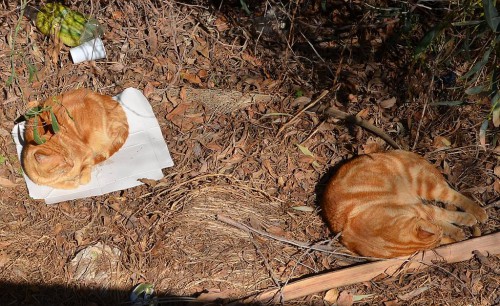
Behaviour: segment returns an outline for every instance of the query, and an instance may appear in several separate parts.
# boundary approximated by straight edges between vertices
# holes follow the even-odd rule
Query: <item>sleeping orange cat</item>
[[[423,158],[416,154],[400,150],[363,155],[355,158],[342,165],[329,182],[326,187],[322,202],[322,208],[326,220],[334,232],[341,232],[341,242],[350,250],[360,255],[381,258],[388,258],[409,255],[417,251],[433,248],[443,243],[463,240],[465,236],[463,230],[456,225],[470,226],[487,220],[487,213],[478,204],[449,187],[441,173]],[[450,204],[464,211],[452,211],[428,204],[424,204],[421,200],[431,200]]]
[[[27,121],[26,125],[22,161],[24,170],[30,179],[37,184],[63,189],[73,189],[90,181],[92,167],[108,158],[121,148],[128,136],[128,122],[124,111],[120,104],[108,96],[103,95],[84,89],[77,89],[56,97],[50,98],[39,105],[43,108],[51,107],[56,118],[60,130],[55,133],[51,118],[50,111],[45,111],[38,115],[38,119],[32,118]],[[38,134],[47,141],[42,144],[36,144],[35,139],[34,127],[38,129]]]

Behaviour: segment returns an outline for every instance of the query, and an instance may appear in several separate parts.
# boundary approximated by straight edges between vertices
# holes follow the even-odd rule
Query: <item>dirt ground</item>
[[[383,17],[370,7],[395,5],[392,1],[327,1],[324,9],[321,1],[246,1],[249,13],[242,9],[241,1],[71,1],[70,8],[95,17],[105,28],[104,41],[107,59],[73,65],[67,47],[58,48],[51,38],[43,36],[27,18],[19,16],[21,1],[8,0],[0,2],[0,104],[0,305],[129,305],[129,294],[136,284],[151,283],[163,305],[195,305],[188,298],[233,300],[281,286],[298,279],[338,269],[360,262],[355,258],[338,256],[292,245],[289,240],[333,245],[341,252],[347,252],[323,223],[317,204],[322,185],[336,163],[356,155],[390,147],[381,139],[367,130],[324,115],[306,106],[333,106],[371,122],[389,134],[401,147],[421,154],[444,173],[450,185],[484,205],[490,220],[468,231],[470,237],[491,234],[499,231],[500,149],[497,143],[498,132],[490,122],[482,146],[479,128],[490,108],[479,98],[459,107],[431,106],[432,101],[452,100],[460,84],[449,86],[446,76],[463,74],[473,63],[451,59],[447,68],[427,66],[412,59],[412,47],[427,30],[417,26],[403,39],[396,35],[402,26],[399,18]],[[82,86],[113,96],[130,87],[141,89],[152,105],[176,166],[163,170],[164,178],[158,181],[144,181],[144,185],[101,196],[49,205],[29,197],[10,132],[30,101],[39,100]],[[438,263],[423,270],[409,271],[394,277],[338,288],[285,303],[295,305],[351,305],[344,298],[349,292],[360,305],[499,305],[500,259],[496,254],[455,264]],[[268,234],[284,237],[283,241],[248,232],[216,219],[220,215]],[[244,104],[223,97],[231,92],[263,94],[265,98]],[[214,99],[187,99],[194,89],[218,94]],[[84,259],[90,249],[99,258],[88,265]]]

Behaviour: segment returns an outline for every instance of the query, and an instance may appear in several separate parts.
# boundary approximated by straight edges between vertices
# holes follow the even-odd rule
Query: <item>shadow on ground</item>
[[[236,306],[243,305],[258,305],[256,304],[247,304],[235,302],[224,303],[220,302],[204,302],[196,300],[194,297],[186,297],[163,294],[155,295],[157,304],[145,302],[144,303],[138,302],[132,303],[130,300],[130,291],[114,289],[94,288],[79,288],[61,285],[23,284],[19,284],[0,281],[0,305],[6,306],[11,305],[22,305],[26,306],[45,305],[97,306],[120,305],[131,305],[136,306],[149,305],[192,306],[211,305],[209,306],[226,305]]]
[[[136,304],[131,303],[129,298],[130,292],[114,289],[92,288],[78,288],[61,285],[55,285],[51,286],[36,284],[19,284],[0,281],[0,305],[70,305],[74,306],[121,305],[141,305],[140,303]],[[204,305],[204,303],[194,301],[189,297],[179,297],[167,295],[161,295],[156,297],[159,301],[158,305],[172,305],[179,306]]]

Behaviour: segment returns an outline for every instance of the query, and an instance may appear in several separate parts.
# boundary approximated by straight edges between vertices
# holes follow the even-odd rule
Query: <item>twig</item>
[[[280,283],[278,279],[272,269],[267,259],[261,251],[254,239],[252,241],[257,253],[262,257],[264,264],[269,273],[271,278],[277,287],[280,288]],[[248,230],[246,231],[253,237],[253,234]]]
[[[412,149],[412,151],[414,151],[418,143],[420,132],[420,131],[424,117],[425,116],[428,103],[427,99],[425,99],[423,108],[421,116],[417,129],[414,142]],[[433,76],[430,83],[429,90],[429,96],[430,94],[430,93],[433,88],[434,76]]]
[[[318,98],[317,98],[307,106],[297,113],[291,120],[286,123],[278,130],[277,135],[277,136],[280,135],[283,130],[296,120],[299,116],[312,107],[316,104],[330,92],[328,90],[324,90],[319,96]]]
[[[361,118],[354,115],[349,114],[332,107],[326,109],[324,113],[328,115],[357,125],[368,130],[381,138],[394,148],[397,149],[401,149],[401,147],[393,140],[381,129],[377,127],[365,120]]]
[[[233,220],[225,216],[221,215],[217,215],[216,219],[227,224],[243,230],[252,232],[260,235],[266,237],[285,243],[293,245],[299,247],[307,249],[319,251],[324,252],[335,255],[339,257],[348,257],[354,259],[359,262],[365,259],[373,260],[375,258],[363,257],[342,253],[337,252],[335,248],[318,244],[312,244],[303,242],[289,239],[268,233],[251,227]]]

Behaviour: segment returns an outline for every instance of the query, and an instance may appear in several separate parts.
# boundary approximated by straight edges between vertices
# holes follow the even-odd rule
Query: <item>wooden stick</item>
[[[262,293],[244,300],[243,303],[281,303],[308,295],[328,290],[332,288],[349,285],[365,281],[368,281],[381,274],[392,275],[402,268],[418,268],[432,265],[437,261],[449,263],[453,263],[470,259],[473,255],[473,251],[476,250],[485,254],[500,254],[500,232],[493,234],[456,243],[443,246],[436,249],[418,253],[417,255],[411,258],[397,258],[374,262],[306,278],[287,285],[279,289],[273,289]]]
[[[324,113],[335,118],[337,118],[357,125],[370,131],[381,138],[395,149],[401,149],[401,147],[393,140],[381,129],[375,126],[369,122],[358,117],[339,110],[335,108],[331,107],[324,111]]]

